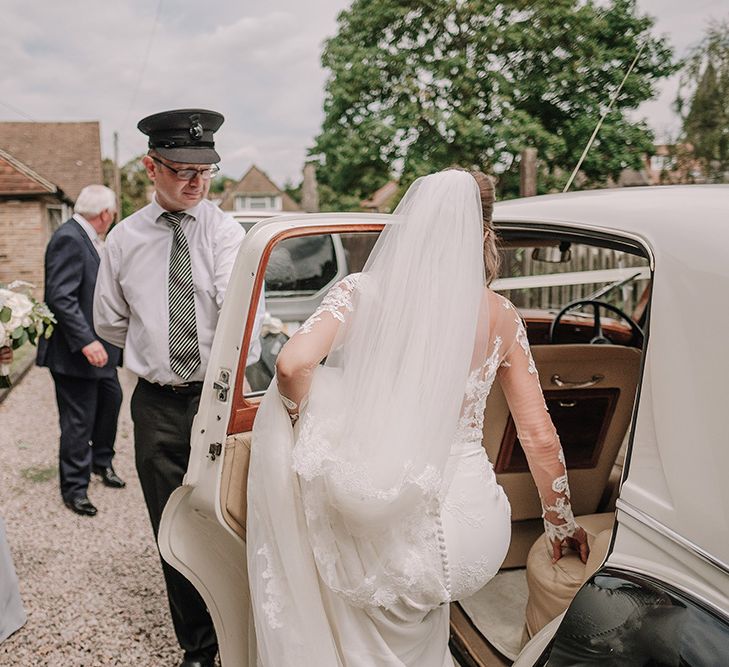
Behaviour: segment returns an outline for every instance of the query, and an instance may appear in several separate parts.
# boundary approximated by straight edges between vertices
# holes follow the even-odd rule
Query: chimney
[[[316,165],[311,162],[305,164],[303,172],[302,193],[301,204],[304,211],[311,213],[319,211],[319,206],[318,187],[316,177]]]

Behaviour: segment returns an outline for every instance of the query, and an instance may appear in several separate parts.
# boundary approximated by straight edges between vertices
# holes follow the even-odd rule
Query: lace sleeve
[[[536,369],[527,338],[526,329],[517,311],[508,301],[504,300],[505,315],[503,319],[504,339],[513,341],[497,373],[516,426],[519,439],[527,457],[528,463],[541,499],[545,531],[550,541],[560,541],[567,537],[573,536],[578,527],[575,521],[570,502],[570,493],[564,457],[558,435],[547,410]]]
[[[311,375],[323,358],[327,356],[340,326],[345,322],[347,314],[352,312],[352,296],[361,274],[351,274],[334,285],[326,295],[317,309],[284,345],[276,360],[276,374],[281,395],[299,405],[307,394],[311,383]]]

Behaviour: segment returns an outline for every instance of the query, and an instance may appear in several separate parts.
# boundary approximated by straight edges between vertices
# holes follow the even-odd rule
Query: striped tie
[[[168,283],[169,317],[169,353],[171,370],[186,380],[189,378],[201,363],[197,336],[193,281],[189,248],[186,238],[181,228],[181,223],[187,214],[166,212],[161,215],[167,221],[173,232],[173,238],[169,264]]]

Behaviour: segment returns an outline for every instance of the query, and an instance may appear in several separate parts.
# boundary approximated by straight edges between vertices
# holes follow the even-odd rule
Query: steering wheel
[[[592,306],[594,312],[592,337],[590,341],[591,344],[614,344],[603,333],[600,315],[600,308],[610,311],[629,324],[631,331],[631,337],[628,344],[632,346],[642,347],[644,336],[643,330],[639,326],[632,318],[619,308],[603,301],[586,299],[580,299],[567,304],[557,314],[550,327],[549,334],[549,344],[557,343],[557,329],[562,319],[569,311],[586,306]]]

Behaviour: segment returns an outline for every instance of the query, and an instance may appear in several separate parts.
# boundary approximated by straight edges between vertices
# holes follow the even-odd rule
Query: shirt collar
[[[161,206],[158,201],[155,192],[150,203],[153,220],[158,221],[162,214],[168,211]],[[201,205],[202,207],[203,199],[194,206],[184,210],[182,213],[184,213],[196,220],[199,218]]]
[[[89,238],[93,242],[97,241],[98,235],[96,231],[93,227],[84,217],[77,213],[74,213],[72,217],[83,229]]]

